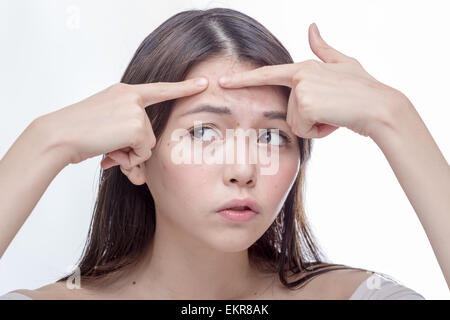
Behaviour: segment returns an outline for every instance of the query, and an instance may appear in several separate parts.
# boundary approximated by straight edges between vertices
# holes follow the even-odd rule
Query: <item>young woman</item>
[[[295,63],[280,42],[265,28],[252,18],[231,9],[216,8],[181,12],[171,17],[148,36],[138,48],[120,82],[84,100],[40,117],[31,123],[8,151],[0,163],[0,254],[4,252],[54,177],[66,166],[103,154],[99,191],[86,245],[75,272],[36,290],[17,290],[3,297],[41,299],[422,299],[421,295],[380,273],[326,262],[314,240],[304,212],[302,188],[313,139],[325,137],[341,126],[372,139],[383,151],[421,221],[448,283],[450,279],[450,245],[447,233],[450,226],[449,166],[409,99],[399,91],[379,82],[367,73],[358,61],[339,52],[323,41],[314,23],[309,27],[309,41],[312,51],[321,59]],[[179,163],[174,160],[174,151],[179,145],[172,135],[181,128],[189,140],[205,147],[227,140],[226,129],[263,129],[257,139],[257,148],[278,156],[277,170],[271,174],[262,174],[263,165],[246,163]],[[199,78],[206,78],[207,84],[196,83]],[[223,76],[229,76],[229,82],[218,81]],[[73,280],[81,286],[73,290]],[[31,167],[27,159],[33,159]]]

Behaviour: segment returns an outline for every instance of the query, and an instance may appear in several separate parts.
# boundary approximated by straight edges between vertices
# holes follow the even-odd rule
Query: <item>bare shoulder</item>
[[[70,289],[62,282],[55,282],[43,286],[36,289],[31,290],[27,289],[18,289],[11,292],[23,294],[35,300],[72,300],[85,299],[90,298],[91,295],[86,290],[80,289]]]
[[[368,278],[373,275],[373,271],[363,270],[348,269],[344,270],[336,270],[325,273],[322,279],[322,284],[324,288],[330,288],[336,296],[338,300],[339,299],[347,300],[364,281]]]
[[[304,287],[297,290],[287,290],[285,289],[280,291],[280,298],[285,299],[303,299],[326,300],[348,300],[358,287],[360,285],[373,274],[373,271],[349,269],[343,269],[341,270],[332,270],[319,275],[308,281]],[[294,278],[289,280],[290,281],[297,280]]]
[[[315,277],[311,280],[308,280],[304,287],[294,290],[287,289],[282,283],[278,281],[278,275],[275,274],[271,279],[271,283],[276,285],[270,286],[271,290],[267,290],[260,296],[256,299],[267,299],[314,300],[348,300],[358,287],[368,278],[373,275],[373,271],[349,269],[335,270],[326,272]],[[101,293],[83,289],[69,289],[64,282],[54,282],[33,290],[19,289],[11,292],[23,294],[35,300],[76,300],[115,299],[121,299],[116,295],[108,295],[106,291]],[[297,280],[299,277],[294,276],[289,278],[289,282]],[[247,299],[254,299],[257,297],[251,297]]]

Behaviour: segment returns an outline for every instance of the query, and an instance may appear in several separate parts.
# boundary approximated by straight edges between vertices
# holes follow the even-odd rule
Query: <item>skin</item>
[[[237,62],[233,57],[220,57],[204,61],[191,70],[186,79],[206,77],[210,84],[206,90],[194,95],[177,99],[166,127],[147,161],[135,166],[123,164],[121,169],[135,185],[147,183],[155,200],[157,221],[155,235],[150,249],[144,258],[132,272],[110,286],[99,291],[85,288],[78,290],[69,290],[62,284],[54,284],[42,287],[35,291],[16,290],[37,299],[50,299],[55,296],[70,299],[274,299],[280,298],[287,299],[347,299],[359,283],[370,275],[359,271],[338,270],[322,276],[308,284],[305,290],[289,291],[278,280],[278,274],[263,274],[249,266],[247,248],[252,244],[266,231],[278,214],[299,171],[299,148],[294,134],[285,120],[257,118],[259,114],[265,111],[287,112],[287,100],[276,87],[266,86],[228,90],[221,87],[217,81],[224,69],[234,73],[255,69],[254,65]],[[272,140],[279,145],[279,170],[273,175],[261,175],[259,164],[181,164],[175,164],[171,159],[171,152],[177,142],[171,140],[172,131],[180,128],[191,129],[194,120],[214,125],[217,129],[216,138],[225,137],[225,128],[277,128],[288,136],[291,142],[282,138]],[[229,199],[248,197],[258,202],[262,209],[254,220],[243,223],[233,223],[222,218],[214,212]],[[204,103],[229,107],[233,115],[219,115],[206,112],[180,116]],[[107,167],[113,163],[106,160],[101,164]],[[334,287],[338,275],[340,285]],[[336,288],[332,290],[323,290],[329,287]]]
[[[367,73],[356,59],[345,55],[330,46],[322,39],[316,25],[312,24],[309,30],[309,41],[311,49],[322,61],[309,60],[300,63],[265,67],[235,75],[224,86],[228,88],[238,88],[263,85],[286,85],[291,87],[293,92],[289,99],[287,121],[298,136],[313,138],[323,138],[342,126],[362,135],[370,137],[380,148],[390,165],[423,226],[440,266],[447,283],[450,289],[450,239],[448,230],[450,230],[450,167],[412,103],[403,93],[380,82]]]
[[[249,298],[253,296],[260,298],[348,298],[357,286],[370,275],[362,272],[330,272],[312,281],[304,290],[288,293],[270,278],[251,271],[242,252],[263,232],[273,218],[277,208],[289,188],[289,178],[296,174],[292,153],[284,153],[284,161],[293,166],[281,170],[274,194],[260,192],[265,189],[264,177],[259,177],[254,167],[225,166],[201,168],[195,166],[175,167],[166,162],[171,145],[166,139],[154,148],[154,156],[136,164],[119,157],[120,153],[113,153],[110,162],[101,165],[117,164],[135,185],[147,182],[151,191],[158,195],[157,216],[161,224],[155,235],[155,242],[137,272],[116,285],[120,292],[112,290],[101,295],[106,298],[129,297],[157,297],[190,298]],[[312,138],[323,138],[341,126],[372,139],[382,150],[423,226],[448,284],[450,277],[450,241],[448,234],[450,223],[450,200],[447,195],[450,185],[450,171],[449,166],[416,110],[407,97],[400,92],[376,80],[365,71],[356,59],[346,56],[328,45],[321,37],[314,23],[309,30],[309,42],[312,50],[322,62],[310,60],[293,64],[257,68],[231,63],[226,73],[233,76],[228,85],[223,84],[223,94],[216,96],[212,93],[222,92],[215,84],[223,68],[215,69],[213,60],[208,62],[208,70],[202,70],[200,65],[188,76],[211,76],[209,90],[185,100],[179,99],[175,112],[190,107],[208,94],[210,99],[224,99],[235,108],[241,97],[253,102],[259,97],[250,95],[251,90],[272,85],[287,85],[293,89],[287,105],[287,123],[297,136]],[[250,194],[264,203],[263,219],[251,221],[236,228],[224,225],[212,212],[223,198],[224,191],[233,197]],[[67,294],[59,285],[40,289],[41,298],[52,296],[49,292]],[[232,109],[240,112],[239,126],[250,126],[251,122],[247,109]],[[183,209],[181,215],[175,206],[178,202],[165,200],[165,192],[175,191]],[[85,290],[70,296],[96,297]],[[155,174],[162,179],[160,184],[153,183]],[[180,125],[170,121],[170,129]],[[149,258],[153,255],[158,256],[155,262]],[[211,197],[201,197],[206,191]],[[157,275],[164,280],[158,283]],[[328,291],[336,286],[341,289]],[[273,100],[277,96],[271,91]]]
[[[206,85],[198,86],[196,78],[174,83],[154,83],[134,85],[119,83],[111,86],[81,101],[37,118],[31,122],[0,161],[0,221],[0,257],[4,253],[13,238],[25,221],[50,183],[61,170],[68,165],[78,163],[88,158],[110,152],[127,155],[126,166],[136,166],[149,158],[156,141],[148,118],[144,108],[155,103],[198,93],[205,89]],[[27,177],[27,183],[17,179],[17,175]],[[108,164],[107,160],[102,165]],[[122,151],[128,149],[128,153]]]
[[[152,156],[134,177],[134,182],[139,183],[145,180],[155,200],[156,212],[156,230],[152,248],[155,259],[150,259],[136,277],[143,292],[152,292],[170,298],[184,297],[203,298],[231,298],[248,294],[248,288],[255,288],[260,276],[249,265],[247,250],[269,227],[279,212],[299,170],[299,149],[294,136],[285,120],[275,119],[259,119],[257,115],[264,111],[286,111],[287,99],[272,87],[259,87],[228,90],[219,87],[217,80],[225,68],[238,73],[255,67],[236,63],[233,58],[222,57],[202,62],[191,70],[187,78],[207,77],[211,85],[202,93],[177,100],[167,126],[154,150]],[[225,136],[225,128],[277,128],[288,134],[294,143],[286,143],[279,148],[280,165],[277,173],[269,176],[260,174],[259,164],[211,164],[177,164],[171,161],[171,151],[177,142],[171,140],[171,133],[178,128],[191,129],[195,120],[214,125],[218,132],[208,131],[207,135],[213,135],[220,139]],[[233,223],[215,213],[220,206],[232,199],[250,197],[260,204],[263,210],[253,219],[244,223]],[[219,115],[205,112],[179,116],[203,103],[229,107],[234,115]]]

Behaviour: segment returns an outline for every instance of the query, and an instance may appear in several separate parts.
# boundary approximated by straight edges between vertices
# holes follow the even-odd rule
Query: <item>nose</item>
[[[224,172],[223,176],[224,180],[224,184],[228,186],[236,186],[242,188],[253,188],[256,184],[257,180],[258,164],[250,161],[249,153],[253,153],[253,160],[256,156],[256,151],[254,148],[250,148],[248,139],[246,139],[245,147],[243,151],[234,140],[234,145],[235,149],[233,153],[234,155],[234,161],[225,164]],[[242,152],[246,155],[238,155],[238,152]],[[228,153],[233,146],[232,146],[227,149]]]
[[[224,176],[224,181],[225,185],[232,186],[237,186],[241,188],[253,188],[256,184],[256,164],[230,164],[226,166]]]

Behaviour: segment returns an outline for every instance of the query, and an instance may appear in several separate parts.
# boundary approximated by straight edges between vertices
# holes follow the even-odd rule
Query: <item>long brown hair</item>
[[[207,10],[191,10],[178,13],[168,19],[145,38],[137,49],[120,82],[131,84],[159,82],[176,82],[184,80],[189,70],[197,63],[211,57],[231,54],[241,62],[249,62],[258,66],[293,63],[291,56],[277,38],[262,25],[252,18],[235,10],[223,8],[215,8]],[[101,170],[98,195],[85,247],[78,264],[81,282],[90,286],[100,287],[104,284],[112,283],[142,258],[152,239],[155,229],[155,209],[153,197],[146,184],[136,186],[115,166],[105,171]],[[288,288],[301,287],[310,279],[322,273],[338,269],[349,269],[366,270],[339,264],[328,263],[314,238],[306,218],[303,203],[305,171],[312,149],[312,139],[298,138],[301,160],[300,171],[279,214],[267,231],[252,245],[248,248],[250,262],[261,270],[278,273],[280,281]],[[174,100],[156,104],[146,110],[157,139],[160,137],[171,113]],[[288,99],[291,88],[282,86],[281,89]],[[64,281],[73,277],[73,272],[57,281]],[[288,277],[296,275],[295,281],[288,281]]]

